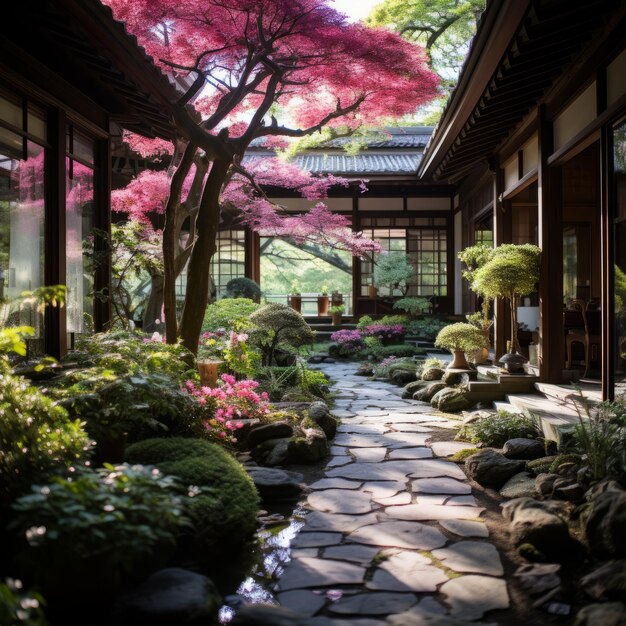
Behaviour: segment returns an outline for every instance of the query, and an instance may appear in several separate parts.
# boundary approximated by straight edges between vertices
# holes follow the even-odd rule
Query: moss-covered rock
[[[405,385],[404,390],[402,394],[402,398],[405,399],[413,398],[413,395],[418,391],[428,386],[431,382],[420,380],[416,380],[418,381],[411,382]]]
[[[259,499],[254,484],[240,463],[221,447],[212,443],[196,439],[174,438],[145,440],[129,447],[127,457],[130,462],[156,465],[165,474],[176,476],[186,485],[199,488],[200,492],[192,496],[195,490],[191,487],[185,503],[192,526],[182,542],[190,544],[189,549],[192,556],[199,555],[203,558],[214,556],[248,540],[255,530]]]

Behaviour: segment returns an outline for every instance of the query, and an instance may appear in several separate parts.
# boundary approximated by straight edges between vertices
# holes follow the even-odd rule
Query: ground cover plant
[[[474,444],[480,444],[487,447],[501,448],[507,440],[518,438],[538,439],[540,435],[536,419],[530,416],[509,412],[501,409],[492,415],[481,417],[476,421],[462,427],[458,435],[460,439],[468,441]]]

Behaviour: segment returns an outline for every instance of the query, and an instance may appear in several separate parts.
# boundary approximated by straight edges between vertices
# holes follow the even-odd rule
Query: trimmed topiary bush
[[[242,277],[238,277],[230,280],[226,285],[226,294],[227,298],[244,298],[249,299],[257,303],[260,301],[261,294],[261,290],[258,284],[254,281],[248,278]]]
[[[214,452],[216,446],[202,439],[174,437],[172,438],[150,438],[136,443],[128,447],[126,451],[126,460],[130,463],[155,465],[164,462],[173,462],[196,456],[211,456]]]
[[[203,330],[213,332],[222,329],[232,329],[239,324],[245,325],[250,315],[259,309],[260,305],[251,299],[247,298],[240,297],[236,298],[224,298],[208,305],[205,313],[203,325]]]
[[[486,345],[487,342],[485,336],[477,327],[467,323],[456,323],[445,327],[439,332],[435,341],[435,346],[446,348],[453,352],[458,351],[471,352]]]

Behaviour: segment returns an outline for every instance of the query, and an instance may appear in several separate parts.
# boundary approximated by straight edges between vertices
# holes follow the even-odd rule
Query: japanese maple
[[[195,351],[208,296],[210,263],[223,210],[230,203],[221,196],[227,182],[239,173],[254,188],[256,183],[241,166],[244,153],[251,142],[262,137],[277,138],[304,137],[329,126],[354,128],[409,114],[436,95],[437,77],[427,68],[423,49],[387,31],[351,24],[323,0],[104,0],[162,69],[191,78],[189,90],[175,103],[174,114],[179,134],[172,160],[172,173],[165,213],[163,244],[165,276],[165,309],[167,340],[173,343],[178,335],[175,294],[181,213],[195,212],[193,230],[189,239],[187,292],[179,331],[185,345]],[[362,237],[348,235],[349,224],[335,218],[327,222],[321,205],[302,217],[280,225],[270,204],[260,195],[253,202],[244,204],[244,219],[256,228],[278,232],[288,228],[295,237],[312,237],[316,228],[328,224],[333,232],[321,228],[317,234],[318,240],[362,250]],[[184,183],[195,165],[192,183],[191,199],[184,197]]]

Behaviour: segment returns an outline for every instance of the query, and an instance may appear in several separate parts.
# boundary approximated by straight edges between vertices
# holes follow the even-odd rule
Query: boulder
[[[495,411],[481,410],[478,410],[467,413],[468,412],[463,412],[463,425],[466,425],[474,423],[482,419],[495,415]]]
[[[611,603],[595,604],[589,605],[580,610],[576,616],[573,626],[626,626],[626,605],[620,602],[613,602]]]
[[[523,472],[516,474],[507,481],[500,490],[500,493],[503,497],[511,499],[523,497],[533,497],[535,494],[535,476],[527,472]]]
[[[559,474],[543,473],[537,476],[535,480],[535,493],[540,496],[547,498],[551,496],[554,488],[554,482],[560,478]]]
[[[426,369],[422,373],[422,380],[427,381],[436,381],[441,380],[445,372],[446,371],[438,367],[431,367]]]
[[[306,618],[299,615],[289,609],[276,606],[262,605],[259,604],[255,605],[247,605],[241,608],[230,623],[235,626],[310,626],[310,621]]]
[[[356,375],[369,377],[374,375],[374,365],[370,363],[362,363],[359,367],[355,373]]]
[[[517,547],[530,544],[533,548],[549,559],[558,560],[565,556],[571,555],[574,543],[569,534],[569,530],[566,521],[567,515],[565,507],[562,503],[551,501],[544,502],[525,497],[505,503],[502,508],[503,517],[509,521],[509,531],[512,542]]]
[[[328,452],[328,442],[323,430],[316,428],[302,428],[303,436],[294,437],[289,441],[287,462],[295,464],[309,464],[318,462],[327,456]]]
[[[156,572],[134,590],[120,597],[116,606],[117,623],[127,626],[170,626],[174,624],[182,626],[205,626],[216,622],[221,599],[213,582],[206,577],[194,572],[179,568],[168,568]]]
[[[507,480],[516,474],[525,470],[525,461],[516,461],[508,459],[498,452],[492,449],[485,449],[467,458],[465,462],[465,468],[470,478],[474,480],[483,486],[490,487],[497,489],[501,488]]]
[[[317,364],[322,363],[325,357],[321,355],[311,355],[307,360],[308,363]]]
[[[526,564],[519,567],[513,576],[519,581],[521,587],[531,595],[535,595],[544,594],[560,585],[561,581],[558,574],[561,568],[561,564]]]
[[[588,544],[593,554],[602,557],[626,557],[626,491],[620,488],[618,484],[612,481],[595,490],[596,496],[592,501],[590,509],[584,521],[584,529]],[[598,494],[603,487],[604,491]]]
[[[287,453],[289,438],[284,436],[283,438],[272,439],[264,441],[260,444],[251,450],[250,454],[254,461],[261,465],[271,467],[284,464],[287,459]]]
[[[552,497],[558,499],[574,502],[582,501],[584,497],[584,489],[574,478],[560,477],[553,482]]]
[[[456,370],[452,370],[450,371],[446,370],[442,377],[442,382],[449,386],[454,386],[469,383],[470,378],[468,373]]]
[[[537,476],[543,473],[548,473],[550,467],[552,463],[556,458],[556,456],[552,455],[550,456],[545,456],[534,460],[528,461],[527,465],[527,469]]]
[[[444,383],[434,382],[429,385],[419,390],[413,395],[413,399],[425,402],[429,402],[435,394],[441,390],[446,388],[446,385]]]
[[[417,380],[405,385],[402,395],[402,399],[408,399],[413,398],[414,393],[426,387],[431,383],[427,381]]]
[[[253,427],[248,434],[247,443],[249,448],[252,449],[265,441],[283,438],[288,438],[293,436],[293,429],[292,425],[285,421],[279,421],[272,423]]]
[[[432,406],[443,412],[447,412],[452,413],[459,412],[468,408],[473,404],[467,397],[468,393],[467,389],[447,387],[437,392],[430,400]]]
[[[505,442],[503,449],[503,455],[510,459],[534,460],[545,456],[545,447],[542,441],[524,438],[515,438]]]
[[[308,411],[310,417],[324,432],[327,439],[333,439],[336,433],[338,424],[338,420],[332,416],[326,403],[319,401],[311,404]]]
[[[626,600],[626,561],[622,560],[612,560],[599,567],[581,579],[581,584],[587,595],[596,600]]]
[[[279,469],[254,466],[245,466],[253,481],[262,499],[266,502],[279,502],[287,500],[291,500],[299,496],[303,489],[303,476],[297,473]]]
[[[404,386],[408,383],[416,381],[417,377],[415,370],[401,369],[397,369],[392,372],[390,378],[393,383],[399,386]]]

